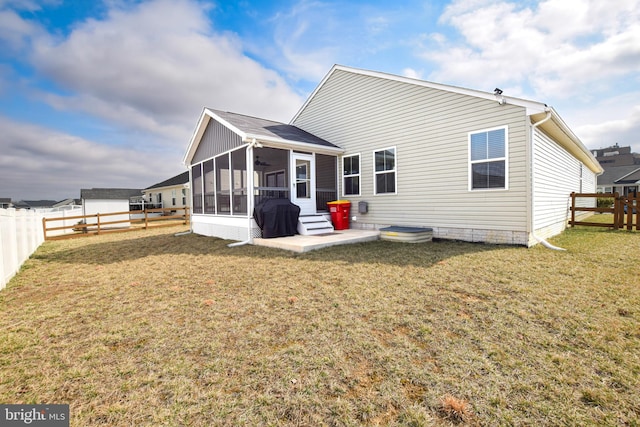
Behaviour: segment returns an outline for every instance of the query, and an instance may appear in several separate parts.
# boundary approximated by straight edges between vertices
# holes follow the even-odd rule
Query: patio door
[[[291,158],[292,164],[290,168],[292,172],[291,181],[292,188],[291,195],[291,202],[299,206],[301,210],[299,215],[307,215],[316,214],[316,203],[315,164],[313,155],[297,153],[293,152]]]

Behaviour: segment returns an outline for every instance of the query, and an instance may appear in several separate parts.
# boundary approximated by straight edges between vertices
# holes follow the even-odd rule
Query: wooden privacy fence
[[[102,213],[87,215],[70,216],[61,218],[43,218],[42,223],[45,240],[53,240],[102,234],[107,233],[133,231],[139,229],[146,229],[154,227],[174,225],[178,223],[187,224],[189,220],[189,207],[176,209],[172,208],[162,208],[120,212]],[[68,232],[70,228],[73,233],[52,236],[50,232],[63,231]],[[75,224],[69,225],[68,220],[77,221]],[[67,222],[67,225],[59,225],[60,221]]]
[[[640,209],[640,197],[636,194],[630,194],[626,196],[622,196],[617,193],[574,193],[571,193],[571,219],[568,223],[572,226],[580,225],[587,226],[607,227],[615,229],[640,230],[640,215],[638,215],[638,209]],[[613,222],[609,223],[582,221],[576,220],[576,212],[584,212],[607,213],[612,213]],[[613,204],[606,207],[590,207],[578,206],[576,200],[582,198],[611,199]]]

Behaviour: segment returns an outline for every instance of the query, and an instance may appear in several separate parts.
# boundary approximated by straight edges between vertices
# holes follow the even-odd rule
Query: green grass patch
[[[119,425],[258,426],[342,425],[401,426],[498,425],[638,425],[640,421],[640,280],[637,275],[640,234],[577,226],[550,241],[567,251],[443,241],[413,244],[380,241],[334,247],[302,254],[251,246],[227,248],[228,241],[194,235],[173,235],[182,228],[168,228],[45,243],[0,295],[0,401],[7,403],[70,403],[72,426]]]

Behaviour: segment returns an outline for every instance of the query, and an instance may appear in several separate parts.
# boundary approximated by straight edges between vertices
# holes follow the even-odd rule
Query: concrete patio
[[[345,230],[338,230],[331,233],[316,235],[298,235],[283,237],[264,239],[266,238],[253,238],[253,244],[259,246],[263,246],[288,250],[302,253],[331,246],[349,244],[370,241],[374,241],[379,239],[380,233],[378,230],[366,230],[349,229]]]

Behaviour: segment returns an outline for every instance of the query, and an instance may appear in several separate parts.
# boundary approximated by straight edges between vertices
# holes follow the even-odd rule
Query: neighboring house
[[[630,146],[621,147],[617,144],[606,148],[592,150],[592,152],[600,164],[605,170],[612,167],[636,165],[640,168],[640,154],[632,152]]]
[[[264,197],[285,197],[301,207],[301,215],[325,213],[328,200],[345,199],[352,202],[351,228],[372,229],[393,225],[433,228],[433,237],[530,246],[565,229],[571,192],[596,192],[596,176],[603,171],[593,155],[574,134],[555,111],[542,103],[504,96],[499,89],[492,93],[439,84],[377,72],[334,66],[288,125],[261,119],[207,109],[203,111],[184,158],[185,164],[190,168],[193,199],[192,227],[195,233],[231,239],[249,241],[260,234],[252,218],[252,207]]]
[[[613,193],[617,192],[621,195],[627,195],[631,193],[638,192],[640,189],[640,165],[631,165],[627,166],[621,166],[607,167],[602,175],[599,176],[597,182],[597,191],[601,193]]]
[[[22,200],[14,203],[14,207],[18,209],[28,209],[33,210],[46,211],[52,209],[57,202],[58,201],[52,200]]]
[[[141,196],[141,189],[102,188],[94,188],[92,189],[81,189],[81,195],[83,215],[106,214],[128,212],[118,215],[110,215],[104,219],[101,219],[101,223],[106,222],[127,221],[129,217],[130,206],[131,200]],[[113,224],[113,227],[126,227],[130,225],[128,222]],[[94,218],[88,218],[86,224],[95,224],[98,220]]]
[[[620,194],[625,196],[633,193],[635,197],[640,191],[640,167],[635,170],[619,178],[614,181],[614,190],[620,189]]]
[[[0,198],[0,209],[7,209],[13,207],[13,205],[11,201],[11,198]]]
[[[76,199],[68,198],[56,203],[52,207],[54,211],[75,210],[73,209],[81,207],[82,202],[81,199]]]
[[[141,191],[144,197],[145,205],[152,205],[150,207],[178,209],[183,209],[191,205],[190,200],[191,196],[189,190],[189,170],[159,183],[153,185]]]
[[[597,178],[597,191],[604,193],[613,193],[617,192],[621,195],[625,195],[639,191],[640,177],[640,154],[631,152],[631,146],[621,147],[617,144],[607,148],[592,151],[596,158],[604,169],[604,173]]]

